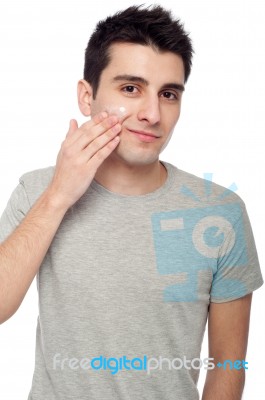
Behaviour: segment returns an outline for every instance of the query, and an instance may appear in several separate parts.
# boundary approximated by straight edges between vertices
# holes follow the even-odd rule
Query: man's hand
[[[74,204],[86,191],[94,177],[98,168],[116,147],[119,142],[119,134],[122,129],[117,116],[113,115],[109,116],[105,111],[93,117],[91,120],[78,127],[76,120],[71,120],[69,130],[58,154],[56,164],[54,176],[48,188],[50,194],[58,206],[68,208]]]

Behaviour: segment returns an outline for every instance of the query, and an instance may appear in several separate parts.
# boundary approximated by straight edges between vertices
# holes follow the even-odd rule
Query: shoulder
[[[204,177],[200,177],[193,174],[189,172],[182,170],[171,164],[169,164],[175,176],[175,181],[181,194],[186,198],[187,204],[191,205],[192,202],[194,206],[203,206],[207,205],[214,204],[240,203],[241,206],[245,206],[243,199],[236,193],[237,187],[235,183],[229,183],[229,187],[223,186],[213,181],[213,174],[204,174]]]
[[[24,188],[31,204],[39,197],[48,186],[54,174],[55,166],[50,166],[48,167],[42,168],[26,172],[18,179],[20,183]]]

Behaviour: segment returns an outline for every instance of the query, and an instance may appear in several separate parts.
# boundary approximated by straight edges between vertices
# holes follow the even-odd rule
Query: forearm
[[[122,129],[117,116],[109,116],[106,112],[98,114],[79,128],[75,120],[70,121],[69,130],[58,154],[54,176],[48,188],[37,201],[18,227],[0,246],[0,324],[8,319],[17,309],[21,303],[45,256],[55,234],[68,208],[75,203],[85,192],[94,178],[97,169],[117,146],[119,142],[118,135]]]
[[[51,194],[51,192],[47,189],[36,202],[20,224],[15,230],[0,246],[0,323],[2,323],[13,315],[20,305],[43,260],[66,211],[64,208],[57,204],[55,199]]]
[[[205,384],[202,397],[202,400],[241,400],[244,387],[245,379],[245,373],[244,369],[238,370],[229,370],[215,369],[213,370],[209,370],[207,373]]]

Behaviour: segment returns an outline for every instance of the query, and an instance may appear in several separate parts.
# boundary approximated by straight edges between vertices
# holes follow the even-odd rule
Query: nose
[[[141,121],[145,121],[149,123],[150,125],[154,125],[160,122],[160,108],[159,99],[156,94],[156,96],[150,96],[147,98],[143,99],[143,102],[141,103],[140,110],[138,113],[138,119]]]

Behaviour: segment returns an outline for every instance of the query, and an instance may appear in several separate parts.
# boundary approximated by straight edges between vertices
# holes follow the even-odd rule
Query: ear
[[[86,80],[82,79],[78,81],[77,90],[78,102],[79,108],[81,112],[84,116],[90,116],[91,114],[91,103],[93,96],[93,90],[91,86]]]

